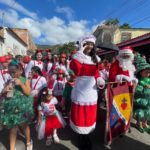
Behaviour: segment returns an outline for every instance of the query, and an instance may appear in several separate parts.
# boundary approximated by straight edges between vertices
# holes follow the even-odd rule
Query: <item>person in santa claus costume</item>
[[[35,54],[35,60],[31,60],[28,65],[25,73],[27,77],[27,78],[31,76],[31,68],[34,66],[38,66],[42,72],[43,74],[44,72],[44,64],[42,60],[43,59],[42,50],[37,50]]]
[[[134,56],[133,51],[131,47],[124,47],[124,48],[119,50],[119,53],[117,57],[116,56],[116,61],[113,63],[112,64],[109,71],[109,81],[112,82],[119,82],[126,81],[130,83],[133,82],[137,84],[138,82],[137,78],[134,75],[134,74],[136,70],[135,71],[135,66],[133,64]]]
[[[80,135],[79,136],[78,141],[79,139],[79,148],[82,149],[91,149],[92,146],[89,138],[89,134],[95,129],[96,124],[97,104],[98,95],[97,90],[97,86],[101,88],[105,87],[105,81],[100,77],[99,72],[98,64],[100,60],[100,59],[97,55],[96,57],[96,52],[94,47],[96,38],[92,35],[89,35],[82,37],[79,44],[80,44],[79,50],[75,55],[74,54],[70,63],[70,69],[74,71],[76,78],[75,85],[72,91],[71,100],[72,98],[71,110],[70,125],[73,130]]]

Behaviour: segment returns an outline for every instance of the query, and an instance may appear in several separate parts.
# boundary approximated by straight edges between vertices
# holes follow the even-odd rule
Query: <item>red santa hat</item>
[[[5,56],[7,60],[11,60],[12,58],[12,56],[11,55],[7,55]]]
[[[95,44],[96,39],[94,35],[85,35],[87,36],[83,36],[80,40],[80,44],[81,43],[91,42]]]
[[[23,58],[23,62],[27,64],[28,63],[30,62],[31,58],[28,56],[24,56]]]
[[[119,50],[119,54],[133,54],[133,49],[129,46],[127,47],[125,47]]]
[[[5,56],[1,56],[3,57],[0,57],[0,63],[4,63],[8,62],[8,60]]]

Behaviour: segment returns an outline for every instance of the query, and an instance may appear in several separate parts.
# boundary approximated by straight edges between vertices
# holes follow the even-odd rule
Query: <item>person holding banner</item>
[[[114,139],[119,136],[124,134],[129,131],[132,114],[133,106],[133,101],[134,95],[133,97],[135,87],[138,82],[138,81],[134,75],[135,71],[135,68],[133,64],[134,56],[134,55],[131,48],[130,47],[126,47],[120,50],[119,49],[119,53],[114,63],[111,65],[109,73],[109,81],[105,92],[106,108],[107,109],[106,116],[105,137],[105,144],[106,146],[110,146],[113,140]]]
[[[113,63],[112,64],[110,68],[109,75],[109,81],[112,82],[123,82],[121,81],[133,82],[137,84],[138,82],[138,81],[135,77],[134,75],[135,71],[135,66],[133,64],[134,56],[133,51],[131,47],[126,47],[120,50],[115,62]]]
[[[74,72],[77,78],[76,77],[75,85],[72,91],[71,100],[72,98],[71,111],[70,126],[75,132],[79,134],[79,148],[83,150],[84,149],[88,149],[90,150],[92,146],[89,137],[89,133],[91,133],[95,128],[96,123],[97,103],[98,96],[97,91],[97,86],[101,88],[105,87],[105,81],[99,76],[99,72],[98,63],[100,60],[100,58],[96,56],[95,51],[94,44],[95,46],[95,37],[92,35],[81,37],[79,51],[78,50],[76,54],[74,54],[70,63],[70,67]]]

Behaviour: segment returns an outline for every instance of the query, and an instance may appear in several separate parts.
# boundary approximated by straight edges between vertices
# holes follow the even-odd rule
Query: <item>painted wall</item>
[[[3,52],[4,50],[4,55],[8,53],[8,52],[13,54],[14,56],[17,55],[26,55],[27,47],[16,38],[13,34],[9,32],[5,29],[4,32],[4,40],[5,38],[4,43],[5,46],[2,48],[4,48]]]
[[[131,33],[131,39],[135,38],[139,36],[143,35],[147,33],[150,33],[150,30],[144,30],[138,29],[140,30],[136,29],[137,30],[133,29],[134,30],[130,29],[117,29],[114,33],[113,37],[113,41],[116,45],[117,44],[121,42],[121,34],[125,32],[126,33]]]

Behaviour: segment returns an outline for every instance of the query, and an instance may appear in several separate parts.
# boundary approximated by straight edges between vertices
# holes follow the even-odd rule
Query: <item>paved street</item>
[[[116,138],[113,142],[111,146],[112,150],[125,150],[129,149],[144,150],[149,150],[150,148],[150,135],[149,135],[146,133],[142,134],[137,131],[138,130],[133,127],[131,128],[132,132],[130,133],[129,133],[123,137]],[[34,150],[49,150],[47,149],[56,150],[78,150],[77,145],[77,135],[71,130],[69,126],[68,126],[64,129],[60,129],[58,132],[58,134],[61,140],[60,144],[53,144],[52,146],[48,147],[45,146],[45,140],[40,140],[42,141],[37,140],[36,135],[36,133],[33,126],[32,129],[32,137],[34,145]],[[99,124],[96,129],[91,135],[92,142],[93,146],[93,150],[97,150],[101,149],[102,150],[106,149],[103,145],[103,130]],[[0,140],[7,149],[8,150],[8,132],[7,130],[3,130],[0,134]],[[21,141],[25,142],[25,140],[20,136],[18,136],[19,142],[18,140],[19,149],[16,150],[24,150],[24,146]],[[1,144],[0,146],[0,150],[3,150]]]

